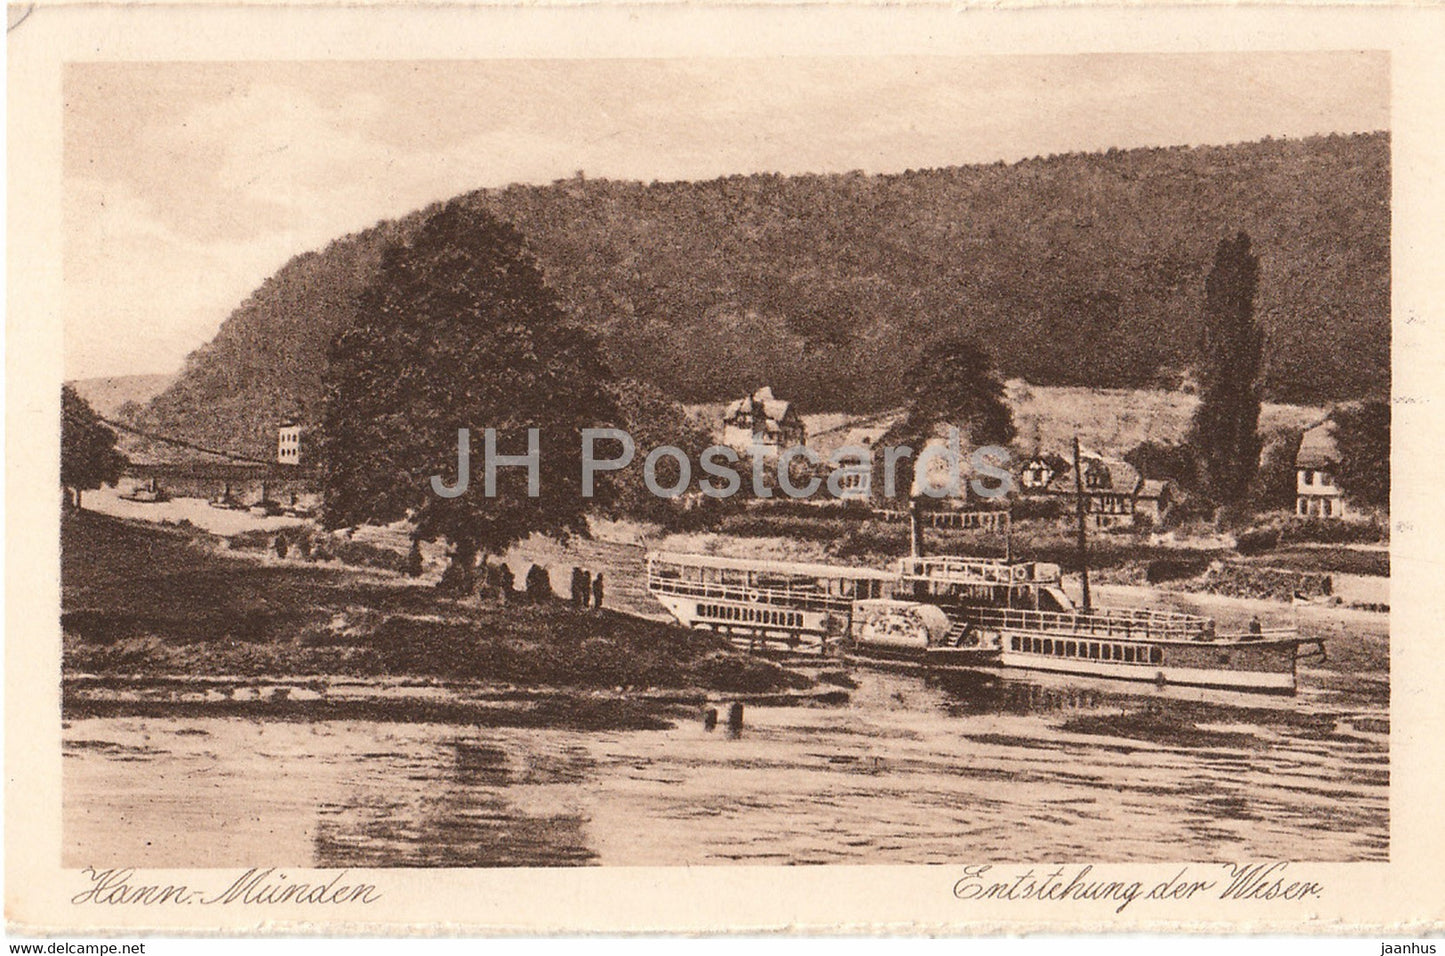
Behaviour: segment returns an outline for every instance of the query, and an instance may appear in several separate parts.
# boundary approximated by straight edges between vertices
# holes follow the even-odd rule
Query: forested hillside
[[[599,331],[614,372],[654,382],[683,402],[723,401],[765,382],[810,410],[864,410],[895,405],[901,376],[930,337],[944,330],[969,330],[991,345],[1004,375],[1043,384],[1127,387],[1174,381],[1194,361],[1205,277],[1218,240],[1246,230],[1261,261],[1259,315],[1267,331],[1267,395],[1274,400],[1323,403],[1389,387],[1389,138],[1382,133],[1212,147],[1126,150],[882,175],[735,176],[707,182],[643,183],[579,178],[470,194],[523,232],[570,313]],[[426,210],[293,259],[238,307],[212,342],[189,357],[184,373],[144,414],[151,426],[256,452],[271,447],[277,416],[318,416],[320,372],[329,338],[351,315],[353,297],[373,273],[383,244],[412,234]]]

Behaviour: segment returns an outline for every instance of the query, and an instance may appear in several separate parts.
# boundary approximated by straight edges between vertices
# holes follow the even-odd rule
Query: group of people
[[[438,586],[453,593],[467,593],[473,591],[484,597],[494,596],[507,604],[520,600],[530,603],[542,603],[556,599],[548,569],[540,564],[530,565],[522,579],[522,589],[518,592],[516,575],[504,560],[493,564],[484,556],[479,567],[470,570],[451,564],[444,572]],[[603,575],[577,567],[572,567],[570,600],[574,607],[599,609],[603,606],[604,594]],[[419,543],[414,541],[407,559],[406,570],[413,578],[423,573],[423,562]]]
[[[603,606],[604,592],[603,576],[601,572],[594,574],[588,570],[573,566],[571,576],[571,602],[575,607],[586,608],[590,605],[597,610]]]

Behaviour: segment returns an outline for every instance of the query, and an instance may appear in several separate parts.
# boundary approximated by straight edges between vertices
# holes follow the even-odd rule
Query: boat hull
[[[790,646],[819,645],[829,638],[846,632],[846,614],[829,608],[774,607],[713,597],[659,593],[654,590],[653,595],[683,626],[712,630],[752,642],[758,641],[783,643]]]
[[[1129,642],[1005,632],[1002,636],[1000,662],[1004,667],[1116,679],[1164,685],[1175,685],[1292,694],[1297,688],[1296,664],[1299,640],[1204,642]]]

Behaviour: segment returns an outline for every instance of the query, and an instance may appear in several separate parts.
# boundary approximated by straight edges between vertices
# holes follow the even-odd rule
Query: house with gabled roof
[[[760,447],[766,456],[775,455],[781,450],[806,444],[806,428],[793,402],[776,398],[771,387],[765,385],[753,393],[728,405],[723,415],[723,443],[745,453]]]
[[[1349,516],[1352,510],[1343,490],[1336,484],[1340,457],[1335,437],[1335,423],[1329,417],[1304,430],[1296,460],[1296,503],[1295,512],[1297,516],[1336,519]]]
[[[1082,489],[1088,515],[1094,527],[1106,527],[1131,522],[1136,514],[1145,514],[1155,521],[1162,521],[1172,503],[1173,489],[1168,481],[1144,480],[1139,471],[1126,461],[1081,449]],[[1051,453],[1040,453],[1027,460],[1019,472],[1019,488],[1022,494],[1072,500],[1078,496],[1079,485],[1072,457]]]

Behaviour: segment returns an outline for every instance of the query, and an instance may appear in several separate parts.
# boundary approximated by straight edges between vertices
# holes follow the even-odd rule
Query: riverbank
[[[71,689],[82,675],[157,685],[173,678],[214,678],[232,683],[263,677],[326,683],[341,678],[470,682],[502,688],[539,688],[619,694],[655,690],[763,695],[812,688],[809,676],[734,650],[723,638],[615,611],[578,609],[563,601],[523,606],[441,596],[434,587],[381,570],[309,565],[229,552],[212,536],[193,528],[157,525],[80,511],[62,521],[62,594],[63,672]],[[337,703],[308,702],[295,690],[282,700],[246,700],[247,713],[335,708]],[[240,707],[234,697],[228,702],[189,701],[187,706]],[[68,691],[67,703],[78,707],[80,699]]]

